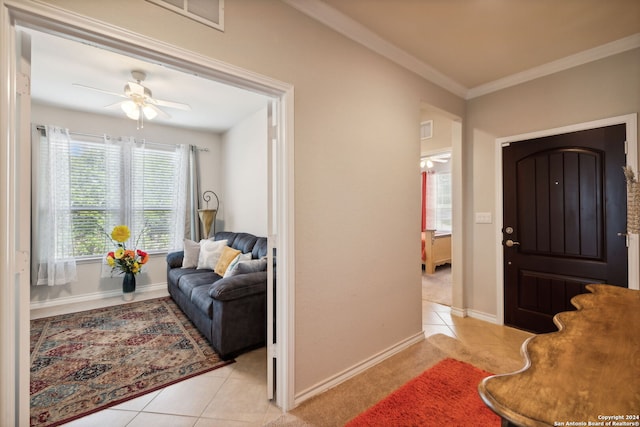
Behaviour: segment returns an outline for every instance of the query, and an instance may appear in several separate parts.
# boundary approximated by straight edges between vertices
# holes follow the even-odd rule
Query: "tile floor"
[[[180,427],[261,426],[281,416],[281,410],[266,399],[266,354],[264,348],[237,357],[235,363],[113,407],[66,424],[67,427],[92,427],[99,426],[122,427]],[[438,333],[445,334],[458,339],[477,350],[499,356],[518,358],[521,344],[531,334],[511,328],[492,324],[476,319],[451,316],[449,307],[423,300],[423,323],[426,336]]]

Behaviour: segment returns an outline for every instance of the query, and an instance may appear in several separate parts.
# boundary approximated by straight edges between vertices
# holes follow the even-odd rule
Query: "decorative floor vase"
[[[127,272],[124,276],[123,281],[123,298],[125,301],[129,301],[133,300],[135,291],[136,283],[135,275],[131,272]]]

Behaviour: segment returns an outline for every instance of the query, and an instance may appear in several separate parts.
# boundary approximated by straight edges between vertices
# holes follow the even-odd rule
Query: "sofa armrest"
[[[220,301],[227,301],[266,292],[267,272],[265,271],[236,275],[221,279],[215,282],[209,289],[209,295],[213,298]]]
[[[182,266],[184,255],[184,251],[176,251],[178,252],[173,252],[168,254],[166,258],[167,262],[169,268],[181,268]]]

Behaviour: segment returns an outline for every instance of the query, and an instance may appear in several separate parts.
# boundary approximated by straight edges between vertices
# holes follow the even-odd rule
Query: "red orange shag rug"
[[[229,363],[221,360],[206,340],[169,297],[161,298],[31,321],[31,374],[30,385],[31,427],[55,426],[123,402],[183,380],[223,366]]]
[[[348,423],[345,427],[432,426],[500,426],[501,420],[481,400],[476,388],[482,379],[493,374],[474,366],[448,357],[401,387],[372,407],[359,415]]]

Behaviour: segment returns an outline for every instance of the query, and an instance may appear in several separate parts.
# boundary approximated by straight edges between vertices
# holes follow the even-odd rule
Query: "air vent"
[[[425,121],[421,122],[420,129],[420,136],[421,140],[428,139],[432,138],[433,134],[433,120],[428,120],[430,121]]]
[[[224,32],[224,0],[147,0],[147,1],[209,26]]]

